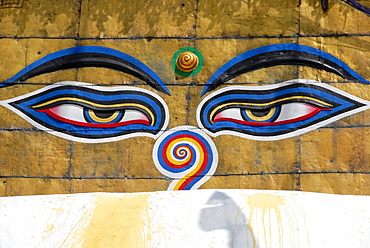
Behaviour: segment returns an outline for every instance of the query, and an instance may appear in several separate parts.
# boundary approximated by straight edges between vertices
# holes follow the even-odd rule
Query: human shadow
[[[216,191],[210,198],[207,202],[208,206],[202,209],[200,214],[199,221],[200,226],[203,230],[208,232],[213,231],[219,229],[223,229],[228,231],[228,243],[227,247],[259,247],[256,240],[254,239],[253,234],[248,225],[248,220],[236,203],[233,199],[224,193]]]

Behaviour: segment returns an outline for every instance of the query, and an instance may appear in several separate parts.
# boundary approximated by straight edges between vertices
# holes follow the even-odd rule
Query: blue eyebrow
[[[5,87],[19,83],[20,81],[24,81],[32,77],[51,72],[68,69],[87,67],[99,67],[108,68],[124,72],[134,76],[142,80],[155,89],[166,94],[170,95],[170,93],[159,76],[155,73],[146,65],[140,61],[129,55],[114,49],[98,46],[78,46],[51,53],[27,66],[12,77],[0,83],[0,87]]]
[[[230,60],[212,75],[202,91],[201,96],[208,92],[213,90],[222,84],[229,80],[245,73],[264,68],[280,65],[299,65],[308,66],[325,70],[336,74],[344,78],[369,84],[370,82],[366,80],[341,60],[321,50],[309,46],[292,43],[284,43],[265,46],[250,50],[239,55]]]

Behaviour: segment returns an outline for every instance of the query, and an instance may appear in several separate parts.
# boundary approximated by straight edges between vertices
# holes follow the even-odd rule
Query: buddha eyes
[[[38,128],[57,136],[79,142],[96,143],[113,141],[140,136],[157,138],[166,130],[169,120],[168,107],[161,97],[150,91],[135,87],[103,87],[77,82],[61,82],[22,96],[0,102],[1,105],[13,111]],[[232,86],[215,91],[203,99],[198,107],[196,116],[199,127],[213,137],[224,134],[233,135],[255,140],[276,140],[296,136],[318,128],[332,122],[369,108],[369,102],[358,98],[328,85],[314,81],[298,79],[274,85],[253,87],[249,86]],[[271,45],[250,50],[233,58],[213,74],[203,90],[201,96],[214,90],[232,78],[251,71],[278,65],[305,65],[331,72],[355,82],[370,83],[339,59],[318,49],[302,45],[288,43]],[[94,46],[83,46],[61,50],[46,56],[31,64],[9,79],[0,84],[0,87],[7,87],[41,74],[66,69],[85,67],[100,67],[112,69],[127,73],[142,80],[151,87],[165,94],[170,94],[163,81],[148,67],[138,60],[122,52],[109,48]]]
[[[112,87],[108,88],[76,82],[64,82],[52,85],[26,95],[11,99],[3,102],[2,105],[10,109],[15,112],[35,126],[57,136],[76,141],[88,143],[105,142],[119,140],[131,137],[142,136],[156,137],[160,135],[166,127],[168,123],[168,108],[164,101],[157,95],[150,91],[133,87]]]
[[[369,103],[333,87],[313,81],[305,80],[292,80],[284,83],[268,86],[237,86],[223,88],[207,96],[200,104],[197,111],[197,124],[213,137],[224,134],[233,135],[256,140],[276,140],[296,136],[312,130],[344,117],[364,110],[369,108]],[[112,87],[108,88],[75,82],[62,82],[19,97],[4,101],[1,104],[18,114],[35,126],[54,135],[76,141],[90,143],[114,141],[139,136],[158,137],[167,127],[169,117],[167,105],[160,97],[150,91],[134,87]]]
[[[247,87],[226,87],[211,94],[204,99],[200,104],[197,111],[197,120],[200,127],[205,129],[210,136],[217,136],[223,134],[234,135],[256,140],[276,140],[296,136],[312,130],[344,117],[364,110],[369,108],[368,102],[350,95],[333,87],[313,81],[305,80],[294,80],[271,86]]]

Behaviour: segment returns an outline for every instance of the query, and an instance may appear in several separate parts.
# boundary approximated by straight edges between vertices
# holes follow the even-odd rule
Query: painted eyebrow
[[[0,84],[0,88],[20,83],[20,82],[39,75],[56,71],[68,69],[88,67],[99,67],[113,69],[132,75],[142,80],[155,89],[163,93],[170,94],[163,82],[157,74],[153,72],[150,68],[140,61],[129,55],[114,49],[98,46],[78,46],[58,51],[47,55],[29,65],[10,78],[1,83]]]
[[[370,83],[370,82],[366,80],[341,60],[321,50],[308,46],[291,43],[284,43],[265,46],[250,50],[242,54],[235,57],[222,66],[219,70],[214,73],[202,91],[201,96],[208,92],[213,90],[222,84],[233,78],[245,73],[264,68],[280,65],[297,65],[308,66],[328,71],[336,74],[346,79],[353,80],[357,82]]]

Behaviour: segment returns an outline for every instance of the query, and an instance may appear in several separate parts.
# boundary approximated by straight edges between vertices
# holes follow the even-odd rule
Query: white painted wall
[[[272,247],[302,247],[325,248],[332,247],[339,248],[370,247],[370,196],[335,195],[289,191],[237,190],[199,190],[195,191],[173,191],[129,194],[109,193],[98,193],[63,195],[0,197],[0,247],[8,248],[17,247],[176,247],[253,247],[257,248]]]

